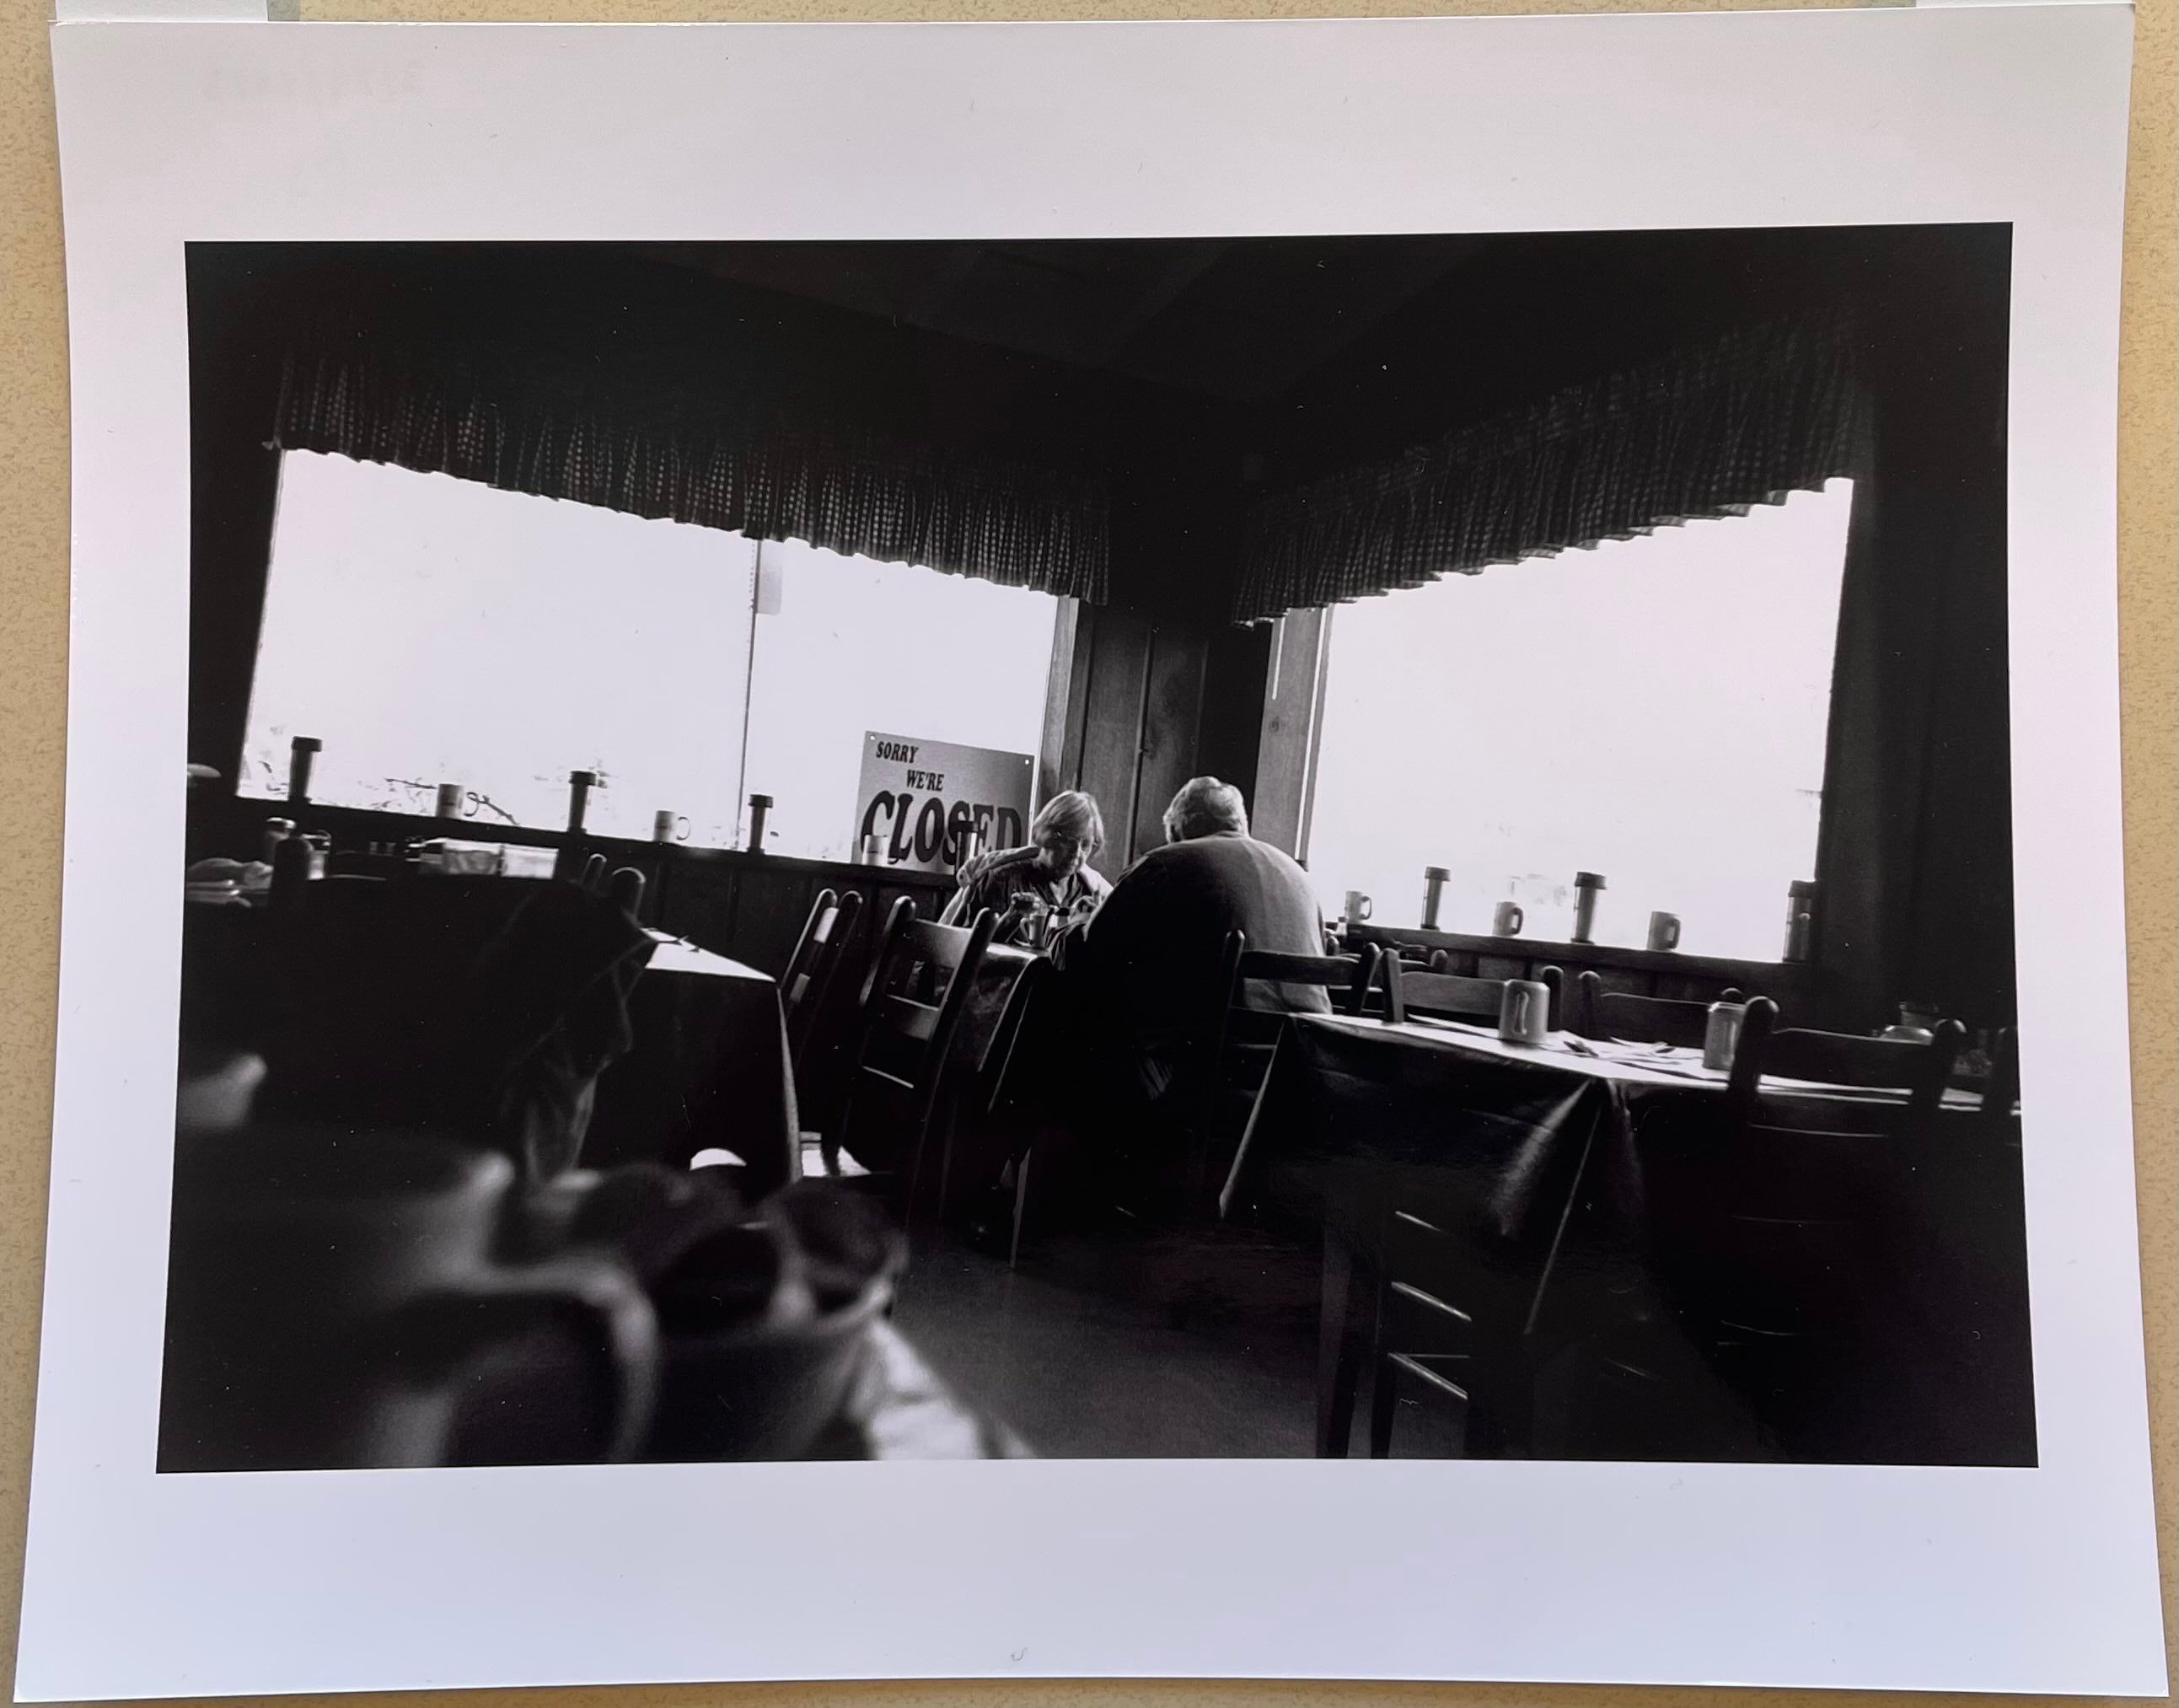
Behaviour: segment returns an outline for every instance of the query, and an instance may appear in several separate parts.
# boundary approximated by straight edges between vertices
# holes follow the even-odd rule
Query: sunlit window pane
[[[315,734],[325,744],[314,771],[313,798],[334,805],[429,814],[437,784],[453,781],[475,794],[475,826],[563,827],[572,769],[600,772],[587,822],[601,834],[646,838],[659,809],[689,816],[695,840],[724,841],[733,832],[752,590],[752,548],[738,536],[338,457],[292,452],[283,456],[277,519],[245,755],[245,789],[273,796],[284,793],[289,737]]]
[[[766,845],[775,853],[845,859],[853,853],[864,736],[872,731],[1032,755],[1039,753],[1058,601],[1052,596],[922,568],[839,555],[797,542],[762,546],[766,584],[777,585],[777,608],[758,616],[749,711],[746,791],[773,797]]]
[[[462,785],[479,835],[498,825],[557,829],[565,824],[570,771],[598,772],[586,826],[599,835],[646,838],[659,810],[685,816],[694,844],[739,845],[750,793],[772,795],[766,847],[778,853],[842,859],[850,855],[865,730],[1034,755],[1039,752],[1057,602],[1052,596],[910,566],[842,557],[796,542],[761,546],[767,597],[757,600],[758,545],[743,536],[312,453],[286,453],[244,760],[244,794],[284,795],[291,736],[320,738],[311,795],[327,805],[428,815],[441,783]]]
[[[1484,933],[1496,901],[1512,898],[1527,909],[1526,936],[1563,940],[1571,931],[1573,873],[1586,869],[1605,876],[1596,940],[1638,947],[1652,909],[1681,916],[1685,952],[1775,960],[1782,948],[1788,884],[1813,876],[1851,483],[1841,481],[1743,516],[1661,529],[1650,535],[1494,568],[1335,609],[1309,836],[1309,864],[1328,916],[1350,888],[1371,895],[1379,924],[1419,925],[1425,865],[1452,870],[1439,920],[1444,930]]]

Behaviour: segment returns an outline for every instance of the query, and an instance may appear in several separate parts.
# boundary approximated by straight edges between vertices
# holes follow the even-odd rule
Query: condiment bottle
[[[274,817],[266,821],[261,843],[261,859],[268,866],[274,864],[277,848],[282,842],[294,833],[298,827],[294,821],[283,817]]]
[[[1789,887],[1789,902],[1787,933],[1782,958],[1788,963],[1805,962],[1809,958],[1813,933],[1813,919],[1817,887],[1812,881],[1794,881]]]
[[[554,878],[562,881],[585,882],[585,826],[589,795],[599,779],[596,772],[578,769],[569,772],[569,801],[566,838],[554,861]]]
[[[1607,887],[1603,875],[1578,870],[1574,880],[1576,894],[1574,922],[1571,939],[1574,942],[1586,944],[1591,942],[1598,893]]]
[[[598,781],[596,773],[587,770],[574,770],[569,773],[569,807],[567,829],[569,835],[579,835],[584,832],[589,794]]]
[[[268,897],[275,906],[287,906],[299,901],[307,888],[312,875],[313,849],[310,842],[299,832],[290,832],[274,848]]]
[[[1423,930],[1435,931],[1439,929],[1440,909],[1444,887],[1451,875],[1447,869],[1429,865],[1424,871],[1425,889],[1421,925]]]
[[[752,794],[749,801],[750,814],[749,851],[758,854],[764,852],[766,815],[773,804],[773,798],[765,794]]]
[[[290,810],[307,805],[309,800],[311,772],[315,756],[323,748],[320,738],[298,736],[292,739],[288,802]]]

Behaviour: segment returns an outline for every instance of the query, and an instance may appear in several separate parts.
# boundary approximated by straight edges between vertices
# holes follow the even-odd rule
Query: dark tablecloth
[[[748,1193],[759,1196],[799,1174],[799,1120],[777,985],[770,976],[683,942],[651,932],[646,964],[625,991],[626,1041],[601,1075],[579,1162],[594,1169],[639,1160],[683,1163],[700,1149],[724,1148],[744,1161]],[[185,1049],[247,1049],[266,1056],[277,1081],[286,1031],[277,1020],[302,1000],[333,1010],[346,1003],[354,970],[311,967],[312,945],[338,945],[342,937],[284,930],[276,911],[261,906],[191,904],[185,909],[181,1025]],[[473,908],[480,934],[542,887],[516,880],[414,880],[416,898],[458,918]],[[370,1029],[348,1028],[349,1055],[387,1057],[354,1063],[344,1076],[361,1084],[374,1075],[393,1079],[417,1066],[403,1017],[380,1013]],[[371,986],[374,1011],[404,1005],[403,990],[414,997],[417,1025],[447,999],[438,962],[425,955],[407,985],[394,976]],[[435,930],[417,941],[463,964],[468,942],[442,946]],[[387,898],[392,916],[414,914],[392,891],[370,886],[355,895]]]
[[[742,1159],[748,1192],[757,1196],[799,1176],[799,1123],[778,985],[770,975],[676,939],[661,938],[629,999],[632,1048],[601,1077],[582,1162],[595,1169],[639,1160],[683,1164],[701,1150],[720,1148]]]
[[[1956,1099],[1929,1141],[1911,1156],[1877,1141],[1809,1140],[1751,1156],[1724,1131],[1723,1075],[1608,1045],[1617,1060],[1582,1055],[1561,1038],[1543,1049],[1506,1045],[1479,1028],[1299,1016],[1287,1024],[1227,1189],[1232,1211],[1305,1209],[1363,1255],[1386,1208],[1413,1208],[1458,1237],[1479,1308],[1521,1338],[1528,1366],[1540,1374],[1537,1449],[1583,1456],[1727,1458],[1826,1455],[1958,1464],[2033,1464],[2034,1432],[2017,1125],[1999,1137]],[[1819,1170],[1866,1225],[1852,1281],[1889,1363],[1856,1378],[1867,1392],[1805,1441],[1780,1429],[1682,1331],[1707,1280],[1698,1250],[1709,1195],[1727,1180],[1739,1201]],[[1627,1384],[1658,1398],[1647,1414],[1627,1401]],[[1808,1086],[1792,1094],[1815,1099],[1863,1095]]]

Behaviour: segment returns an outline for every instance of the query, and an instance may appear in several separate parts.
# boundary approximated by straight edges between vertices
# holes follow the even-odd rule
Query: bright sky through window
[[[565,823],[570,770],[600,772],[587,823],[602,835],[646,838],[659,810],[687,816],[695,845],[737,843],[750,791],[774,796],[767,846],[777,853],[843,858],[850,853],[864,732],[870,729],[1035,755],[1039,748],[1057,601],[1052,596],[908,566],[843,557],[795,542],[762,545],[767,585],[780,596],[757,612],[758,543],[726,531],[652,519],[337,457],[292,451],[283,458],[279,505],[245,751],[243,791],[272,798],[283,794],[291,736],[320,738],[312,795],[332,805],[429,814],[439,783],[463,785],[477,836],[508,825],[556,829]]]
[[[1679,914],[1685,952],[1775,960],[1781,951],[1789,882],[1813,876],[1851,483],[1841,481],[1743,516],[1665,528],[1643,537],[1510,564],[1335,608],[1308,857],[1328,918],[1349,888],[1371,895],[1379,924],[1419,924],[1425,865],[1452,870],[1440,921],[1450,931],[1485,932],[1495,902],[1513,898],[1528,909],[1526,936],[1562,941],[1569,934],[1575,870],[1605,874],[1598,941],[1639,946],[1652,909]]]

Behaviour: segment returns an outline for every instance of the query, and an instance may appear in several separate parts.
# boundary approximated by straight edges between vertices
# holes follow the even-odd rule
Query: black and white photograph
[[[664,25],[62,24],[52,36],[66,219],[71,574],[62,929],[36,1409],[16,1692],[24,1701],[817,1679],[1374,1679],[2145,1694],[2164,1687],[2129,1060],[2142,1027],[2121,766],[2116,438],[2130,20],[2083,3],[1331,21]]]
[[[2034,1466],[2036,1446],[2023,1218],[2012,871],[2006,500],[2009,228],[1982,225],[1150,240],[192,245],[189,854],[160,1469],[171,1472],[825,1458],[1489,1458]]]

